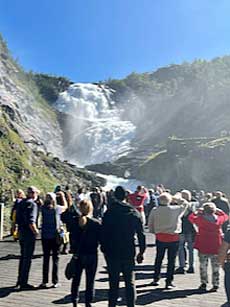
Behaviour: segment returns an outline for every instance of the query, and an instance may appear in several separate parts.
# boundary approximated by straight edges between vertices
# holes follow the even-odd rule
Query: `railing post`
[[[0,240],[3,240],[3,233],[4,217],[4,203],[0,203]]]

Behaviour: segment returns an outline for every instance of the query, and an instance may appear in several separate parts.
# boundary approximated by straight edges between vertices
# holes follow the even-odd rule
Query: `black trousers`
[[[52,283],[54,284],[58,283],[58,272],[59,252],[59,246],[56,242],[56,238],[52,239],[46,239],[42,238],[43,258],[43,283],[48,283],[49,281],[49,277],[48,279],[49,273],[49,268],[51,252],[52,252],[52,259],[53,263],[52,272]]]
[[[224,283],[225,281],[225,289],[227,297],[228,302],[230,303],[230,262],[226,262],[224,266],[225,276]]]
[[[76,272],[75,276],[72,281],[71,292],[72,303],[73,302],[77,302],[79,298],[79,289],[81,278],[81,277],[83,270],[85,270],[86,276],[86,285],[85,298],[85,302],[86,304],[90,304],[93,300],[94,296],[94,285],[98,259],[97,254],[93,254],[91,255],[80,255],[76,261]]]
[[[154,277],[155,281],[160,279],[160,274],[162,262],[165,255],[165,251],[167,250],[168,261],[166,277],[166,282],[171,283],[173,280],[175,265],[175,261],[179,246],[179,241],[173,242],[163,242],[156,240],[156,244],[157,252],[155,262],[155,270]]]
[[[28,236],[24,235],[26,236],[21,236],[19,240],[20,246],[20,256],[18,274],[18,279],[17,283],[21,286],[26,286],[24,285],[28,284],[29,273],[31,265],[33,255],[35,247],[35,237],[31,236]]]
[[[106,257],[107,267],[108,267],[109,281],[110,288],[109,291],[109,307],[115,307],[117,303],[119,286],[120,273],[122,273],[124,279],[126,291],[126,296],[127,306],[130,307],[134,307],[136,298],[135,282],[134,265],[135,267],[134,259],[131,260],[113,259]]]

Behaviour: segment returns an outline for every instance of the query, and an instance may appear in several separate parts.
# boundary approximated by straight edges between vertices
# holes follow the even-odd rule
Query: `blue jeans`
[[[33,255],[35,246],[35,236],[25,236],[27,235],[20,237],[19,241],[20,245],[20,254],[21,252],[19,264],[18,279],[18,283],[20,286],[24,286],[27,284],[28,284],[29,273],[31,265]]]
[[[185,251],[184,249],[186,243],[189,254],[189,267],[193,267],[194,263],[193,245],[193,235],[192,233],[190,234],[180,234],[179,249],[179,266],[182,268],[186,267],[185,266]]]
[[[162,242],[158,240],[156,240],[156,244],[157,252],[155,261],[155,265],[154,280],[159,280],[160,278],[160,274],[162,262],[166,251],[167,250],[168,261],[166,277],[166,282],[169,283],[173,281],[174,272],[176,255],[177,255],[179,243],[178,241],[174,242]]]

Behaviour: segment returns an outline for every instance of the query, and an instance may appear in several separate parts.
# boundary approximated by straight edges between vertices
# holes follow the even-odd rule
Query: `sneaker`
[[[24,285],[21,285],[19,289],[22,291],[27,290],[34,290],[37,288],[35,286],[28,284]]]
[[[189,274],[194,273],[195,273],[194,270],[194,268],[193,267],[189,267],[189,270],[188,268],[187,273],[191,273]]]
[[[185,274],[185,271],[183,267],[180,267],[175,270],[175,274]]]
[[[59,283],[55,283],[51,286],[54,288],[59,288],[60,286],[60,284]]]
[[[41,283],[39,286],[40,289],[47,289],[48,288],[48,284],[46,283]]]
[[[169,290],[174,288],[176,286],[171,283],[173,282],[166,282],[165,290],[166,289],[168,289]]]
[[[203,283],[203,285],[202,283],[198,289],[204,291],[208,290],[207,289],[207,285]]]
[[[219,287],[217,286],[212,286],[214,287],[210,289],[210,292],[217,292]]]

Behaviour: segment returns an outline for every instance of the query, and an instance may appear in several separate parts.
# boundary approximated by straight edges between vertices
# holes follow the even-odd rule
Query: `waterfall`
[[[100,84],[91,84],[75,83],[70,86],[67,91],[60,94],[58,99],[55,104],[57,110],[70,116],[66,125],[68,134],[68,138],[64,136],[64,145],[65,157],[70,161],[79,165],[86,165],[111,161],[129,153],[131,149],[131,141],[135,135],[135,126],[129,121],[123,120],[124,116],[124,110],[118,108],[111,98],[112,90]]]

